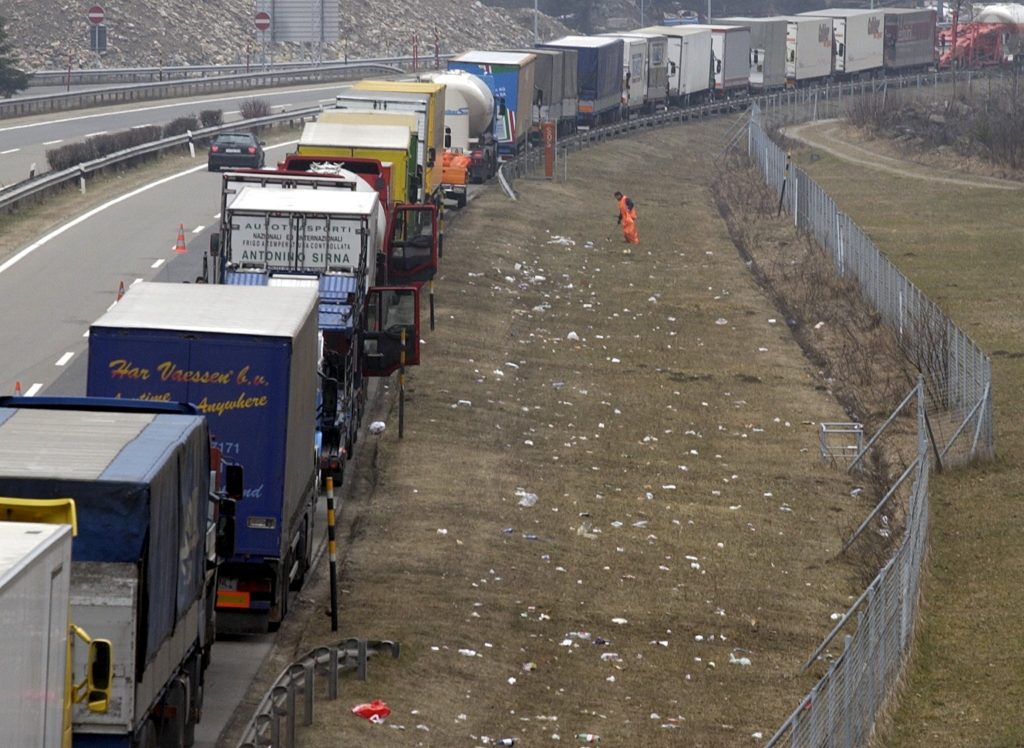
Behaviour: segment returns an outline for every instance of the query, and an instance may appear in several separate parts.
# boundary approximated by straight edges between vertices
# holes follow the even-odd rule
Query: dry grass
[[[817,370],[807,364],[783,319],[753,281],[716,212],[708,187],[715,171],[700,155],[717,150],[720,125],[668,130],[573,156],[569,184],[525,183],[517,204],[491,189],[451,228],[438,292],[439,324],[425,345],[424,366],[412,375],[405,440],[398,441],[392,409],[386,434],[363,447],[361,478],[342,512],[347,534],[341,635],[400,640],[401,660],[372,662],[369,682],[347,684],[344,699],[323,709],[302,744],[459,745],[515,735],[526,746],[585,731],[600,734],[608,745],[736,745],[769,735],[816,680],[799,667],[861,587],[858,566],[836,558],[843,536],[863,515],[863,503],[849,497],[852,482],[817,458],[817,421],[846,419]],[[627,254],[614,222],[616,187],[637,199],[643,243]],[[305,630],[286,639],[293,652],[339,638],[318,613],[304,617]],[[370,725],[348,713],[351,705],[381,697],[395,710],[386,727]],[[518,507],[517,487],[539,495],[535,507]],[[657,173],[632,173],[635,163],[671,164]],[[751,666],[730,664],[730,657],[750,657]],[[323,594],[323,579],[306,595]]]

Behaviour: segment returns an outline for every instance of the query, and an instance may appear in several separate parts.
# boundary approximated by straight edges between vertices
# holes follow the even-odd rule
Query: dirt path
[[[966,178],[944,176],[932,165],[912,163],[903,157],[884,153],[890,147],[887,142],[873,141],[870,148],[859,145],[855,140],[858,136],[855,131],[842,120],[833,119],[807,123],[785,128],[784,133],[787,137],[821,150],[840,159],[893,175],[964,187],[1006,190],[1022,190],[1024,186],[1018,182],[981,176]]]

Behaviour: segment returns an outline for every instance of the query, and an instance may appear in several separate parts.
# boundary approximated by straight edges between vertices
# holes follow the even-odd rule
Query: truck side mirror
[[[236,501],[243,499],[244,485],[244,470],[241,465],[233,464],[227,464],[225,467],[225,477],[226,493],[228,497]]]
[[[210,235],[209,244],[210,255],[214,257],[218,256],[220,248],[220,232],[215,232]]]
[[[222,559],[229,559],[234,555],[236,535],[236,502],[232,499],[221,499],[218,505],[219,509],[215,540],[215,554]]]
[[[87,679],[86,700],[89,711],[96,713],[106,713],[108,710],[112,686],[113,670],[112,643],[108,640],[97,639],[89,642],[87,673]]]

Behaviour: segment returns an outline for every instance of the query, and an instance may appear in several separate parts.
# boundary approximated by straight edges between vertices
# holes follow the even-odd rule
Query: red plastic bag
[[[369,703],[364,703],[353,707],[352,712],[357,715],[377,724],[383,723],[384,719],[390,715],[391,710],[386,703],[378,699],[376,699]]]

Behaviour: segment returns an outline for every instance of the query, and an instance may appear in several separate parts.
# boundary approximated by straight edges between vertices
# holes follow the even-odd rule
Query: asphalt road
[[[0,187],[12,184],[27,178],[34,163],[37,174],[49,170],[45,157],[45,151],[65,143],[84,140],[87,136],[147,125],[163,125],[178,117],[195,114],[204,109],[222,109],[225,122],[239,121],[238,106],[242,100],[258,97],[269,102],[274,113],[286,109],[298,109],[321,104],[333,104],[335,96],[348,85],[336,82],[322,85],[237,92],[182,99],[154,101],[116,107],[81,110],[0,121]]]

